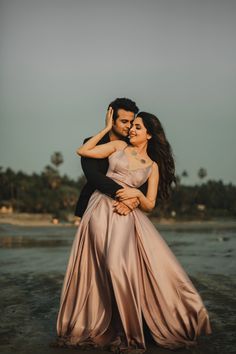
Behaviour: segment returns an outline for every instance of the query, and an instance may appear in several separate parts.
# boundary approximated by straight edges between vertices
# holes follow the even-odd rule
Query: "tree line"
[[[69,214],[74,213],[75,207],[77,201],[81,190],[86,181],[84,174],[74,180],[65,174],[61,175],[59,167],[64,161],[61,152],[54,152],[51,157],[51,164],[46,165],[41,173],[36,173],[28,174],[21,171],[16,172],[9,168],[4,169],[0,166],[0,207],[5,206],[12,206],[13,210],[17,212],[40,213],[50,213],[56,217],[66,220]],[[222,180],[205,180],[207,176],[207,170],[201,167],[198,171],[198,176],[202,183],[190,186],[184,185],[183,182],[188,176],[188,172],[184,170],[181,175],[177,175],[177,183],[172,192],[171,198],[166,202],[157,201],[157,207],[152,211],[152,216],[181,219],[210,219],[216,217],[220,217],[231,218],[236,216],[236,186],[231,183],[225,185]]]

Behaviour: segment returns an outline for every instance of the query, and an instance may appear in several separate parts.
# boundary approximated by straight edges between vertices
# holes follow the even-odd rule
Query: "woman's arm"
[[[83,145],[79,148],[76,151],[77,154],[83,157],[102,159],[107,157],[117,150],[119,149],[123,149],[127,144],[123,141],[119,140],[111,141],[107,143],[98,145],[96,147],[96,143],[108,132],[104,128],[105,134],[103,134],[103,130],[94,136],[90,139]]]
[[[118,149],[120,148],[120,149],[124,148],[124,146],[128,145],[123,141],[119,140],[113,141],[111,141],[107,143],[96,146],[96,145],[104,136],[106,134],[111,130],[112,126],[113,112],[113,108],[112,110],[111,106],[107,112],[106,119],[106,127],[94,136],[92,137],[85,143],[79,148],[76,151],[77,154],[84,157],[95,158],[106,158]]]
[[[152,211],[155,206],[156,202],[158,188],[159,178],[159,172],[158,165],[154,162],[152,166],[152,170],[150,175],[148,179],[148,187],[146,197],[139,189],[127,187],[121,189],[116,192],[116,195],[120,201],[127,199],[131,197],[138,197],[140,203],[139,207],[144,211],[148,212]]]

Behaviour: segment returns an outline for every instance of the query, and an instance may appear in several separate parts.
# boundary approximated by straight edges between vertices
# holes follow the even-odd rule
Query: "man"
[[[81,157],[81,163],[83,171],[87,180],[86,184],[83,188],[77,203],[74,215],[80,217],[83,215],[87,207],[88,202],[92,194],[96,189],[114,199],[117,191],[123,187],[108,177],[106,175],[109,165],[108,158],[102,159],[97,159]],[[101,139],[98,144],[103,144],[113,140],[121,139],[128,142],[129,129],[131,128],[133,120],[138,112],[138,108],[135,102],[127,98],[118,98],[109,104],[108,108],[112,107],[114,111],[113,116],[113,125],[112,130]],[[122,215],[126,215],[139,205],[138,198],[131,198],[119,203],[114,208],[116,212]],[[146,194],[147,188],[147,182],[139,188]],[[84,143],[89,139],[88,138],[84,140]]]

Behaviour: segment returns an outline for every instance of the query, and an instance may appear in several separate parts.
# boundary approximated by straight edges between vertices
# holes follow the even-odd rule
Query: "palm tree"
[[[190,175],[188,173],[187,170],[183,170],[181,176],[181,177],[186,178]]]
[[[49,165],[47,165],[44,169],[43,174],[46,178],[46,180],[51,189],[56,189],[60,186],[61,180],[57,170],[52,167]]]
[[[198,176],[200,179],[204,179],[207,175],[207,170],[204,168],[200,168],[198,171]]]
[[[62,164],[64,161],[63,157],[61,152],[54,152],[54,153],[51,157],[51,161],[54,166],[58,169],[58,166]]]
[[[189,175],[187,171],[185,170],[184,169],[181,175],[183,177],[188,177]]]

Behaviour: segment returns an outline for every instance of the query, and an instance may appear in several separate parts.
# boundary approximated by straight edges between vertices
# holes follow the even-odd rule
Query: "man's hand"
[[[113,119],[113,115],[114,111],[112,107],[110,106],[107,111],[106,116],[106,127],[108,130],[108,131],[112,129]]]
[[[132,198],[125,200],[122,202],[117,201],[113,202],[114,210],[116,212],[117,212],[122,215],[126,215],[137,207],[140,203],[138,199],[139,198]]]
[[[129,207],[131,210],[131,211],[138,207],[140,203],[138,198],[136,197],[128,199],[122,201],[122,203]]]
[[[114,212],[116,212],[121,215],[128,215],[132,210],[126,205],[122,202],[116,201],[114,201],[113,204],[114,208]]]

